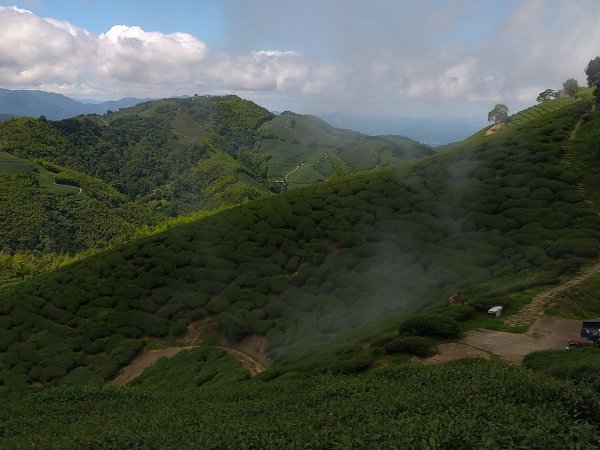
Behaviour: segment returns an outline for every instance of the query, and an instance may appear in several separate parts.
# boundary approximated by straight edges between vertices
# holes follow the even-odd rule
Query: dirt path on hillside
[[[540,293],[527,305],[517,313],[509,317],[505,320],[505,324],[514,327],[521,326],[525,326],[530,324],[543,316],[545,308],[550,300],[563,293],[569,289],[587,280],[591,277],[600,274],[600,262],[587,268],[576,277],[560,285]]]
[[[297,170],[302,166],[306,164],[306,162],[302,161],[304,162],[302,162],[289,172],[286,174],[284,178],[286,183],[288,183],[288,178],[291,174]]]
[[[504,125],[504,123],[500,122],[501,123],[497,123],[491,126],[484,134],[485,137],[492,135],[498,132]]]
[[[182,351],[194,348],[193,346],[187,346],[185,347],[167,347],[162,349],[144,350],[133,359],[128,365],[121,369],[121,370],[117,376],[107,384],[122,385],[127,383],[142,374],[145,369],[155,364],[159,358],[164,357],[170,358]]]
[[[220,344],[214,347],[226,350],[230,356],[240,361],[253,377],[267,369],[271,362],[265,352],[266,340],[265,336],[252,335],[235,344],[229,343],[223,337],[218,334],[214,325],[209,325],[203,322],[194,322],[188,326],[186,334],[181,341],[188,345],[167,347],[161,349],[143,350],[126,366],[121,369],[116,377],[107,384],[124,385],[142,374],[144,370],[152,366],[162,357],[170,358],[182,351],[195,348],[202,344],[201,337],[205,331],[218,337]]]
[[[467,331],[458,343],[441,343],[437,348],[437,354],[425,359],[413,358],[413,360],[426,364],[442,363],[469,357],[478,357],[488,359],[494,355],[506,361],[516,364],[520,364],[526,354],[536,351],[565,348],[568,340],[572,338],[579,339],[581,330],[581,321],[568,319],[544,316],[544,309],[549,301],[573,287],[600,273],[600,262],[581,272],[578,276],[560,285],[542,292],[516,314],[507,318],[504,323],[511,326],[525,326],[532,324],[525,334],[478,329]]]
[[[230,355],[241,362],[250,372],[252,376],[264,371],[272,363],[266,352],[266,337],[258,335],[250,335],[236,343],[232,343],[219,334],[215,324],[211,324],[204,321],[197,321],[190,324],[182,341],[193,346],[202,343],[202,336],[206,334],[217,337],[219,342],[217,347],[225,349]]]

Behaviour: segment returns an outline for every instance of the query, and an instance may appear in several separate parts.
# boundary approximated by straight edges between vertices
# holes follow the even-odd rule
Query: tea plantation
[[[599,255],[600,219],[577,190],[577,178],[564,158],[562,145],[589,104],[582,100],[557,111],[455,150],[395,169],[381,170],[251,203],[190,224],[185,224],[85,260],[0,293],[1,322],[0,351],[6,352],[1,361],[0,379],[6,393],[34,384],[51,385],[61,382],[78,383],[113,377],[142,347],[145,339],[181,335],[190,321],[209,318],[229,340],[236,341],[248,334],[267,335],[274,375],[290,370],[313,370],[343,367],[345,372],[370,366],[359,341],[348,338],[355,332],[378,326],[384,318],[396,324],[404,315],[441,302],[458,289],[478,309],[485,310],[491,303],[508,305],[508,293],[551,282]],[[333,353],[321,354],[322,349],[334,349]]]
[[[25,449],[74,448],[80,449],[179,448],[392,448],[425,449],[445,448],[468,449],[525,448],[529,449],[596,448],[600,445],[598,394],[589,388],[533,374],[525,369],[500,364],[471,361],[441,367],[401,366],[358,376],[323,375],[282,379],[269,382],[244,381],[233,384],[162,392],[135,388],[111,389],[85,388],[59,388],[35,394],[24,400],[5,404],[0,411],[0,438],[3,448]]]
[[[491,136],[479,135],[428,158],[296,190],[250,203],[140,239],[0,291],[0,394],[0,439],[6,448],[199,448],[389,447],[414,448],[591,448],[600,447],[600,396],[592,383],[554,379],[559,369],[540,374],[496,362],[469,361],[438,367],[406,365],[407,354],[427,355],[434,343],[458,336],[461,321],[484,315],[489,305],[502,304],[510,312],[512,295],[530,288],[554,284],[599,257],[600,218],[581,188],[581,156],[597,115],[585,98],[542,109]],[[232,343],[251,335],[266,335],[272,366],[253,380],[223,350],[205,345],[155,364],[128,388],[100,388],[146,346],[175,341],[193,320],[211,324]],[[441,306],[457,290],[468,303],[449,312]],[[555,356],[532,356],[529,365],[536,370]],[[565,378],[575,379],[578,360]],[[570,136],[581,120],[575,142]]]

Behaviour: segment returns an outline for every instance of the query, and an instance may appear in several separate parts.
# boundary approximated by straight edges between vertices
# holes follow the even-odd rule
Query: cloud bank
[[[27,10],[14,7],[0,7],[0,86],[13,89],[40,89],[78,97],[105,99],[127,96],[159,97],[175,95],[233,93],[265,103],[270,107],[325,112],[339,110],[400,114],[409,110],[427,114],[479,113],[499,101],[520,107],[534,102],[538,92],[546,88],[558,89],[563,80],[574,77],[584,84],[583,70],[589,60],[600,53],[600,3],[595,0],[566,1],[532,0],[519,2],[498,22],[470,38],[458,38],[464,31],[464,16],[473,2],[456,1],[452,14],[438,8],[422,8],[405,12],[393,2],[360,22],[354,23],[365,3],[348,1],[337,23],[308,31],[321,52],[312,52],[310,46],[293,48],[294,26],[290,26],[289,48],[259,48],[236,52],[212,51],[207,44],[191,34],[180,32],[168,34],[143,30],[139,26],[116,25],[98,36],[66,21],[40,17]],[[242,17],[254,24],[255,33],[268,32],[267,19],[258,10],[255,17],[250,9]],[[421,24],[400,26],[400,18],[406,21],[409,14]],[[290,14],[283,7],[281,14]]]

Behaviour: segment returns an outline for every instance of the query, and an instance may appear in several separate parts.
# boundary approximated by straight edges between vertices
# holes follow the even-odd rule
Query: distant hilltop
[[[104,114],[109,110],[117,110],[121,108],[131,107],[148,100],[129,97],[114,101],[109,101],[98,103],[85,103],[60,94],[46,92],[38,90],[18,90],[0,89],[0,121],[16,116],[24,116],[35,117],[44,116],[49,119],[54,120],[58,120],[73,117],[82,114]]]

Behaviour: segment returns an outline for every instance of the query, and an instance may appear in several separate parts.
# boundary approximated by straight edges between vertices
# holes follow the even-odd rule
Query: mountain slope
[[[476,309],[486,312],[488,305],[500,303],[510,309],[510,293],[545,284],[599,256],[600,219],[578,189],[578,179],[565,162],[563,145],[590,105],[583,100],[471,143],[461,148],[394,168],[384,169],[267,198],[132,243],[30,281],[0,293],[4,329],[0,349],[5,352],[0,373],[6,390],[19,389],[31,383],[53,384],[61,380],[108,380],[133,357],[147,338],[181,334],[190,321],[204,319],[214,322],[230,340],[238,340],[249,334],[266,335],[273,364],[266,377],[292,370],[356,370],[370,366],[371,358],[363,340],[378,327],[395,327],[405,314],[444,301],[450,293],[460,290]]]
[[[262,126],[258,151],[268,157],[268,176],[290,187],[300,187],[324,180],[333,175],[345,175],[352,172],[370,169],[395,163],[402,160],[420,158],[434,154],[430,148],[403,136],[367,136],[354,131],[333,128],[325,122],[313,116],[306,116],[285,112]]]
[[[200,97],[154,101],[102,116],[84,116],[58,121],[49,121],[44,119],[18,118],[0,124],[0,152],[27,160],[34,165],[38,159],[84,174],[109,185],[135,208],[146,208],[152,217],[147,224],[152,225],[160,218],[192,214],[200,210],[211,210],[268,196],[282,189],[266,178],[271,166],[267,155],[261,151],[263,136],[260,128],[275,130],[281,120],[257,105],[234,96],[221,97]],[[396,161],[401,158],[427,155],[420,146],[403,138],[373,138],[375,149],[369,138],[357,133],[333,129],[322,123],[303,131],[302,155],[310,153],[313,143],[327,140],[328,144],[339,146],[328,150],[331,157],[320,166],[335,159],[344,173]],[[56,227],[46,227],[47,219],[36,215],[37,227],[48,229],[48,239],[32,235],[33,229],[24,231],[22,244],[0,246],[5,249],[23,248],[33,250],[44,248],[41,241],[50,239],[54,241],[51,248],[69,252],[84,248],[81,244],[71,245],[69,239],[60,238]],[[17,205],[26,203],[42,211],[49,211],[50,207],[42,205],[37,197],[23,197],[24,190]],[[16,225],[28,207],[21,211],[12,211],[12,220]],[[312,183],[332,174],[330,170],[316,177],[308,175]],[[307,180],[307,165],[295,174]],[[280,155],[287,152],[291,158],[298,157],[285,148],[278,150]],[[118,220],[113,222],[113,229],[126,225]],[[391,141],[407,141],[404,148]],[[355,156],[341,158],[336,153]],[[103,212],[98,209],[104,217],[114,217]],[[60,229],[69,230],[68,226],[60,225]],[[299,121],[314,121],[298,117]]]
[[[44,116],[52,120],[58,120],[76,116],[82,114],[104,114],[109,110],[116,110],[133,106],[146,100],[131,98],[125,98],[120,100],[97,103],[83,103],[60,94],[52,93],[36,90],[16,90],[0,89],[0,115],[22,116],[35,117]]]
[[[86,249],[103,246],[115,236],[132,235],[141,225],[157,223],[158,216],[140,207],[103,182],[87,175],[46,162],[21,158],[10,153],[0,152],[0,241],[0,248],[10,251],[21,250],[30,250],[47,253],[62,252],[72,253]]]

